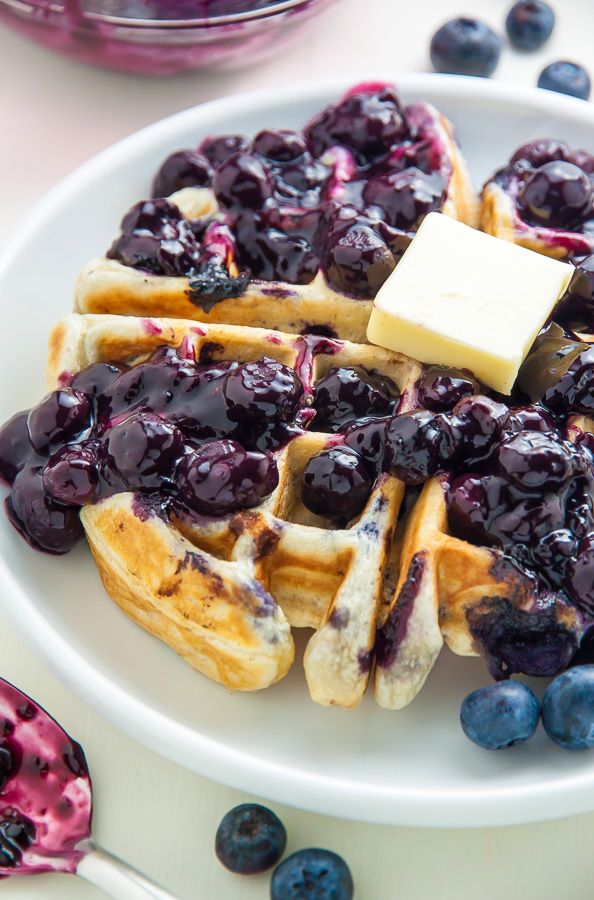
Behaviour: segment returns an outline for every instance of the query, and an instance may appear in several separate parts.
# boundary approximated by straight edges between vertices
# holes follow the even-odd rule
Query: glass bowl
[[[268,51],[279,52],[303,23],[337,0],[0,0],[0,20],[44,46],[73,59],[90,64],[130,72],[162,75],[226,64],[245,65]]]

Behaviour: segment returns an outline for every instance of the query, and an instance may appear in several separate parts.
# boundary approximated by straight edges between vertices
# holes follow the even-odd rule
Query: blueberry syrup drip
[[[58,871],[74,873],[85,851],[83,842],[89,838],[92,808],[90,779],[83,751],[44,710],[7,682],[0,679],[0,876]]]
[[[264,129],[250,141],[239,134],[206,139],[198,148],[174,151],[160,166],[153,183],[153,200],[139,202],[131,209],[122,222],[121,233],[108,252],[108,257],[153,274],[189,276],[191,300],[208,312],[217,301],[242,294],[249,278],[303,285],[310,283],[321,268],[333,289],[358,298],[372,298],[390,274],[426,213],[442,208],[452,170],[438,126],[424,104],[404,108],[391,85],[370,83],[352,89],[339,102],[327,107],[301,131]],[[162,199],[186,187],[211,188],[222,211],[214,226],[227,229],[233,254],[211,253],[217,236],[201,221],[187,222],[172,201]]]

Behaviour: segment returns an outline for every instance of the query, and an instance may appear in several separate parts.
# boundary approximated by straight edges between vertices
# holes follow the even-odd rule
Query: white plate
[[[284,682],[256,695],[233,694],[193,671],[168,648],[133,625],[106,596],[86,547],[60,559],[32,552],[1,515],[0,520],[0,600],[5,611],[66,684],[118,726],[153,749],[201,773],[256,794],[323,813],[385,823],[439,826],[510,824],[571,814],[594,808],[594,755],[562,752],[540,734],[531,742],[506,753],[490,754],[469,744],[458,725],[459,704],[467,691],[488,681],[483,662],[456,658],[445,650],[423,691],[409,708],[399,713],[383,712],[369,696],[355,712],[321,708],[310,702],[299,662]],[[349,86],[344,81],[306,86],[292,92],[268,92],[229,98],[185,111],[137,133],[94,158],[47,195],[7,247],[0,264],[0,296],[3,338],[0,362],[0,420],[39,399],[44,386],[44,360],[48,333],[55,320],[70,310],[73,280],[84,263],[107,247],[127,206],[147,193],[153,171],[168,151],[197,143],[205,134],[232,131],[254,133],[263,126],[296,127]],[[454,121],[477,185],[509,156],[518,144],[537,136],[554,136],[594,149],[594,108],[586,103],[535,90],[521,90],[475,79],[415,74],[395,78],[406,101],[429,99]]]

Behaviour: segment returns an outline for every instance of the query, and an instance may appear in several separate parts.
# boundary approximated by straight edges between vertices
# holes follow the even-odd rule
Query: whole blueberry
[[[503,442],[496,451],[500,471],[511,482],[529,491],[552,490],[558,489],[573,476],[573,459],[571,448],[553,434],[536,431],[522,431]]]
[[[266,200],[271,196],[272,188],[268,174],[259,158],[246,152],[238,152],[230,157],[217,168],[213,180],[213,188],[218,201],[228,209],[260,209]]]
[[[46,493],[43,482],[42,471],[38,466],[26,465],[15,478],[10,495],[8,507],[9,516],[19,530],[23,532],[33,546],[48,553],[60,554],[68,552],[83,535],[83,531],[77,508],[59,503]]]
[[[405,230],[416,230],[427,213],[440,209],[443,203],[446,185],[442,175],[438,172],[427,174],[412,166],[394,174],[375,176],[368,181],[363,192],[364,199],[368,207],[379,207],[383,218],[393,227]]]
[[[568,226],[580,219],[590,207],[592,198],[592,185],[589,178],[582,170],[572,163],[561,161],[551,161],[536,169],[525,181],[518,195],[518,202],[523,209],[529,212],[532,217],[542,224],[557,226]]]
[[[341,521],[349,521],[361,512],[369,496],[372,486],[372,478],[369,470],[357,452],[349,447],[335,447],[321,451],[318,455],[311,458],[305,467],[302,478],[302,496],[304,505],[317,515]]]
[[[553,9],[543,0],[519,0],[511,9],[506,19],[506,29],[510,41],[516,48],[529,51],[538,49],[548,40],[553,31],[555,23],[555,15]]]
[[[269,809],[258,804],[246,803],[233,808],[223,818],[216,832],[215,851],[219,860],[227,869],[238,874],[254,874],[263,872],[277,863],[284,853],[287,841],[286,830],[279,818]]]
[[[590,95],[591,85],[590,78],[586,70],[581,66],[575,63],[567,61],[558,61],[550,64],[541,72],[537,83],[539,88],[566,94],[586,101]]]
[[[496,70],[500,55],[501,42],[496,33],[484,23],[473,18],[461,17],[452,19],[439,28],[431,40],[430,53],[432,63],[437,72],[488,77]]]
[[[67,505],[80,506],[92,503],[96,500],[98,491],[98,478],[97,461],[95,455],[91,449],[83,446],[70,447],[66,446],[51,457],[42,474],[44,490],[56,500]]]
[[[464,397],[478,392],[478,384],[471,375],[456,370],[437,367],[428,367],[422,377],[419,384],[419,401],[422,407],[434,412],[448,412]]]
[[[252,151],[260,156],[277,163],[286,163],[296,160],[304,154],[307,148],[303,135],[297,132],[289,130],[277,130],[265,129],[256,135],[252,143]]]
[[[343,231],[330,236],[328,247],[322,261],[330,286],[337,291],[363,298],[373,298],[395,268],[396,263],[393,254],[384,240],[370,227],[364,224],[355,224]]]
[[[454,436],[448,421],[443,414],[434,414],[426,410],[416,410],[409,413],[395,416],[388,422],[386,434],[386,448],[389,455],[389,467],[391,472],[408,485],[415,485],[424,482],[453,459],[456,449]]]
[[[467,462],[473,462],[485,457],[500,437],[509,420],[509,410],[506,405],[483,395],[466,396],[457,403],[453,410],[451,419],[453,431]]]
[[[547,688],[542,702],[542,715],[544,728],[551,739],[565,749],[574,750],[581,750],[594,747],[594,665],[585,665],[568,670],[557,677]]]
[[[540,704],[538,698],[528,686],[516,681],[503,681],[473,691],[464,700],[461,707],[460,716],[461,725],[467,737],[480,747],[490,750],[499,750],[527,740],[535,733],[540,715]]]
[[[18,474],[34,451],[29,438],[29,433],[27,425],[28,411],[24,411],[14,415],[0,427],[0,479],[11,485]]]
[[[178,466],[176,480],[180,498],[188,507],[203,515],[222,516],[238,510],[258,506],[278,485],[278,470],[274,457],[267,453],[246,451],[238,442],[226,438],[204,444],[184,457]]]
[[[352,368],[342,367],[331,367],[328,371],[315,385],[312,405],[316,412],[314,430],[335,432],[343,430],[346,424],[360,418],[385,416],[389,414],[392,406],[390,398],[385,391],[371,383],[370,377],[365,378],[365,373]]]
[[[367,417],[350,423],[344,428],[344,439],[345,445],[356,451],[364,460],[371,472],[377,477],[383,469],[389,467],[390,457],[386,449],[386,430],[389,419],[383,417]]]
[[[294,370],[275,359],[264,357],[258,360],[244,363],[228,372],[224,379],[223,394],[227,407],[227,414],[230,420],[239,424],[245,431],[257,431],[271,420],[288,421],[292,419],[298,410],[303,391],[303,385]]]
[[[238,134],[229,134],[216,137],[209,137],[204,140],[198,148],[199,152],[207,158],[213,167],[217,167],[235,153],[248,149],[249,145],[249,141],[245,136]]]
[[[173,153],[163,162],[156,175],[153,184],[153,197],[166,197],[181,189],[189,187],[204,187],[210,184],[212,176],[212,169],[208,159],[202,154],[194,150],[180,150]]]
[[[354,893],[354,886],[350,869],[343,859],[331,851],[315,848],[308,848],[296,852],[283,861],[273,872],[271,884],[271,900],[352,900]]]
[[[175,465],[183,452],[183,435],[176,427],[159,416],[148,412],[141,412],[132,415],[116,425],[108,432],[107,443],[107,452],[115,468],[122,477],[130,490],[142,488],[147,489],[157,489],[162,486],[163,480],[171,477]]]
[[[92,409],[89,397],[80,391],[68,388],[51,391],[37,406],[33,407],[29,413],[27,422],[31,444],[40,452],[45,451],[51,446],[55,446],[73,439],[88,429],[91,424]]]

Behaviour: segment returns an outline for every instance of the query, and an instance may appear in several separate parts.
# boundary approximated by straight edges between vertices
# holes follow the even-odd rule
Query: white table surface
[[[86,68],[60,59],[0,27],[0,239],[6,236],[41,194],[75,166],[119,138],[156,119],[202,101],[245,89],[279,85],[345,73],[373,76],[379,73],[427,69],[428,37],[442,20],[466,10],[500,28],[509,4],[506,0],[473,0],[464,7],[461,0],[343,0],[283,56],[242,71],[187,75],[167,80],[126,76]],[[268,897],[268,876],[244,879],[230,875],[217,862],[212,848],[216,826],[226,810],[250,797],[195,775],[155,755],[121,734],[64,688],[16,637],[8,621],[0,624],[0,672],[46,706],[85,747],[95,786],[94,833],[101,844],[155,877],[184,900],[256,900]],[[449,831],[372,826],[328,818],[270,804],[283,818],[289,834],[289,850],[310,845],[326,846],[344,855],[352,867],[359,900],[457,900],[465,896],[487,900],[583,900],[591,895],[594,878],[594,814],[524,827]],[[540,53],[523,57],[505,48],[496,77],[520,84],[532,84],[545,63],[564,56],[593,66],[594,6],[585,0],[552,0],[562,14],[552,41]],[[30,897],[90,900],[104,895],[76,879],[60,875],[2,882],[0,898]]]

